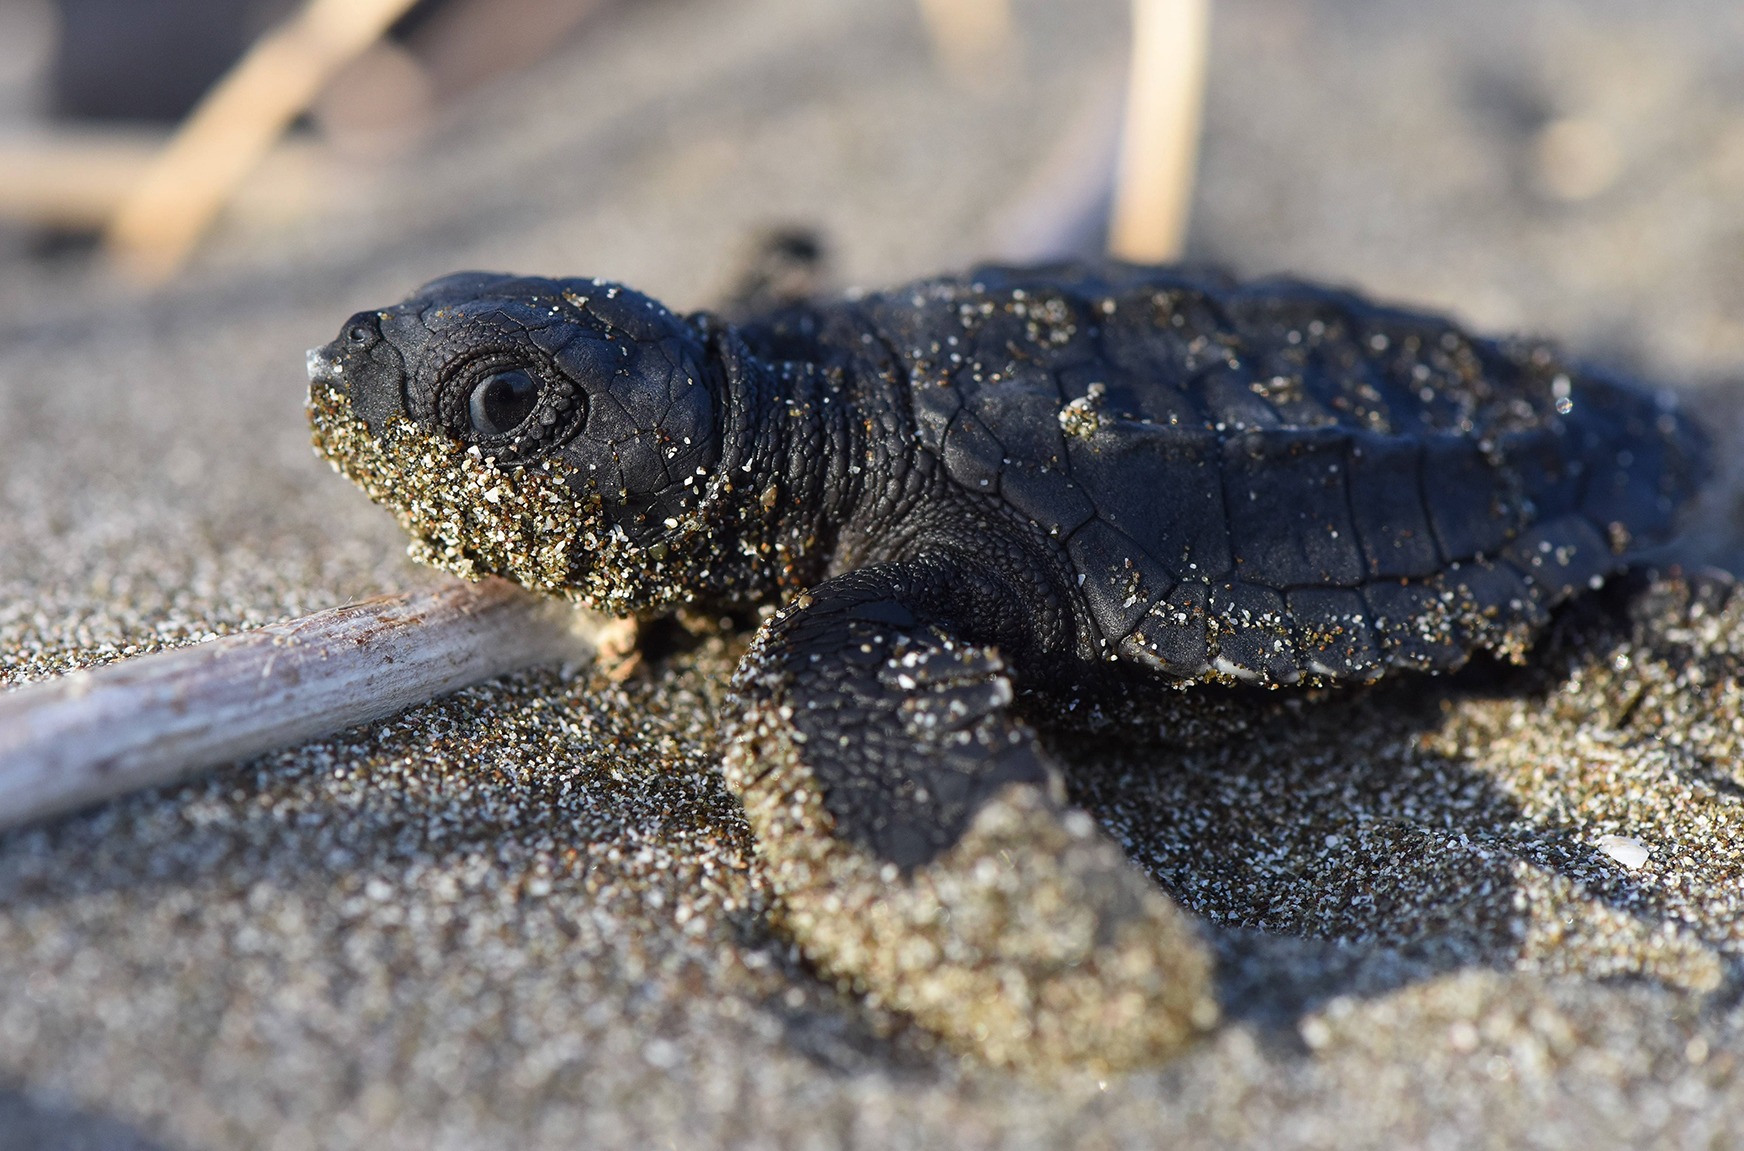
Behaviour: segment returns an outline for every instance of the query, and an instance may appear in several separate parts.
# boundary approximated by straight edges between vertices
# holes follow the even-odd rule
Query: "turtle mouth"
[[[398,414],[372,428],[361,416],[340,372],[328,377],[312,372],[308,411],[316,453],[394,515],[413,540],[409,550],[414,559],[473,581],[487,575],[501,575],[536,591],[580,597],[585,590],[572,586],[580,557],[592,551],[598,540],[596,502],[578,501],[566,483],[572,469],[559,459],[532,466],[502,465],[446,435]]]

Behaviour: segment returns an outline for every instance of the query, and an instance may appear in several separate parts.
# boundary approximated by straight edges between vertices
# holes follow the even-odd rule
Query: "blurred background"
[[[713,301],[730,286],[754,236],[793,225],[817,230],[839,283],[877,284],[993,258],[1101,251],[1126,97],[1130,25],[1127,0],[836,0],[372,0],[335,8],[387,28],[313,67],[306,100],[291,94],[264,154],[215,199],[215,218],[173,268],[177,283],[296,265],[337,285],[392,266],[380,285],[389,295],[459,264],[622,276],[682,307]],[[1612,0],[1471,0],[1428,7],[1405,0],[1216,0],[1203,83],[1203,143],[1182,255],[1252,273],[1294,271],[1456,311],[1481,327],[1543,330],[1596,354],[1683,379],[1720,372],[1744,358],[1744,11],[1716,0],[1643,4]],[[253,44],[311,7],[291,0],[0,0],[0,301],[15,314],[50,296],[105,288],[96,239],[137,192],[176,125]],[[1186,69],[1203,47],[1169,42],[1151,62]],[[197,162],[176,178],[199,188]]]

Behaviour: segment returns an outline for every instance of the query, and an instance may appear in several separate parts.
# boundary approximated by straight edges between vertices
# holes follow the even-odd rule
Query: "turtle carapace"
[[[823,970],[1003,1064],[1138,1064],[1165,1054],[1216,1018],[1195,926],[1065,800],[1059,770],[1024,720],[1059,728],[1153,719],[1195,694],[1321,685],[1456,668],[1479,648],[1518,657],[1556,606],[1666,540],[1705,472],[1703,438],[1670,401],[1568,363],[1542,344],[1476,339],[1445,319],[1378,307],[1350,294],[1283,280],[1244,285],[1184,270],[1097,265],[981,270],[844,300],[790,305],[736,327],[707,314],[683,316],[607,281],[459,274],[429,284],[401,305],[351,317],[337,340],[309,354],[317,449],[401,519],[419,558],[471,578],[494,573],[619,614],[776,604],[735,676],[726,776],[756,832],[784,926]]]

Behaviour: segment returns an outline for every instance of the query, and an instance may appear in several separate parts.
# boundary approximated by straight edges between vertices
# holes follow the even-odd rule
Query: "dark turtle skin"
[[[1002,1064],[1130,1066],[1165,1054],[1216,1017],[1205,990],[1207,962],[1191,926],[1063,797],[1058,769],[1025,720],[1055,729],[1160,723],[1163,740],[1215,728],[1216,701],[1458,667],[1480,648],[1519,659],[1557,604],[1621,571],[1667,540],[1706,472],[1704,437],[1669,400],[1569,363],[1543,344],[1476,339],[1445,319],[1377,306],[1349,293],[1283,280],[1241,284],[1205,272],[1100,264],[1022,269],[993,267],[840,301],[792,304],[735,326],[708,314],[679,316],[629,289],[600,281],[461,274],[430,283],[401,305],[352,317],[336,341],[309,354],[317,449],[402,519],[419,557],[472,578],[492,572],[620,614],[775,604],[735,677],[726,779],[744,803],[790,931],[822,969]]]

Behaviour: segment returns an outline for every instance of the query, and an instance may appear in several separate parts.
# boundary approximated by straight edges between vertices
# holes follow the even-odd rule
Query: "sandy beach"
[[[0,1148],[940,1147],[1715,1147],[1744,1133],[1744,597],[1706,566],[1744,571],[1744,489],[1737,474],[1744,326],[1744,12],[1728,4],[1221,0],[1215,11],[1205,136],[1187,257],[1250,275],[1295,273],[1454,313],[1481,332],[1530,331],[1671,390],[1708,421],[1722,475],[1656,580],[1622,581],[1561,616],[1530,663],[1290,698],[1242,740],[1187,752],[1140,733],[1064,746],[1078,799],[1205,928],[1225,1022],[1173,1063],[1116,1078],[1027,1079],[989,1070],[824,983],[767,924],[770,896],[744,819],[719,778],[722,696],[745,634],[673,627],[644,670],[620,683],[590,669],[524,671],[332,737],[0,836]],[[124,291],[70,256],[0,266],[0,689],[441,579],[409,562],[396,523],[310,453],[302,362],[349,315],[460,267],[615,277],[684,309],[719,304],[767,228],[802,224],[826,240],[832,289],[878,286],[1027,249],[1027,222],[1097,183],[1079,174],[1107,126],[1125,59],[1125,4],[1020,2],[1011,58],[974,85],[940,72],[913,6],[864,0],[652,0],[606,10],[568,47],[456,107],[421,141],[367,151],[295,221],[226,220],[182,279],[150,294]]]

